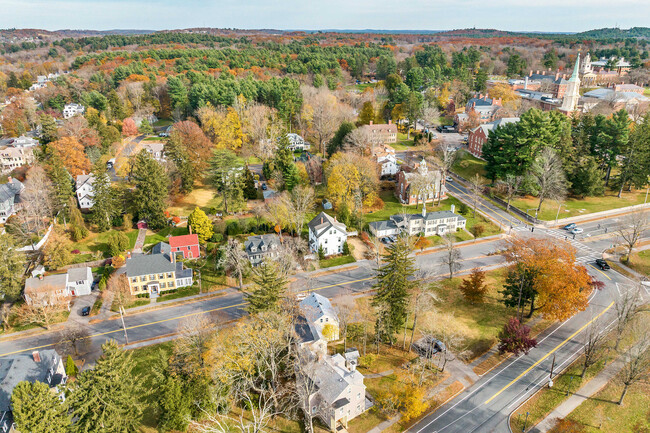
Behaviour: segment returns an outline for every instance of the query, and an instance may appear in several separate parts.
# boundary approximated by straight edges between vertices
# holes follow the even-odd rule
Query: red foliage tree
[[[127,118],[123,121],[122,130],[122,135],[125,136],[133,136],[138,135],[138,130],[136,126],[135,121],[131,118]]]
[[[517,318],[510,318],[499,335],[499,342],[498,349],[500,354],[509,353],[516,355],[523,353],[527,354],[531,348],[536,347],[537,343],[536,339],[530,337],[530,328],[520,323]]]

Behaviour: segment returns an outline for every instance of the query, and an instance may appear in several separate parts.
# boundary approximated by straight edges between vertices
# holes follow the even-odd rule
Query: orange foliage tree
[[[520,287],[524,294],[527,289],[530,294],[531,314],[535,310],[539,310],[545,317],[557,320],[564,320],[585,309],[588,304],[588,297],[591,291],[592,281],[584,266],[576,264],[576,249],[566,242],[546,239],[524,239],[518,237],[506,240],[507,246],[504,255],[507,261],[512,264],[508,281],[505,286],[504,295],[510,296],[510,302],[514,298],[516,307]],[[508,305],[508,299],[503,300]]]
[[[75,137],[64,137],[60,139],[48,144],[48,149],[57,157],[62,161],[65,167],[73,177],[85,173],[89,173],[91,168],[91,164],[84,152],[84,148]]]
[[[136,126],[135,121],[131,118],[126,118],[123,123],[122,128],[122,135],[125,136],[133,136],[138,135],[138,130]]]

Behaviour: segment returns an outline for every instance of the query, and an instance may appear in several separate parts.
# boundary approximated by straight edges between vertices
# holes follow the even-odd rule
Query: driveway
[[[73,298],[70,314],[68,318],[68,322],[72,322],[82,324],[87,324],[91,318],[90,316],[82,316],[81,311],[83,308],[88,306],[92,308],[99,295],[99,291],[95,290],[89,295],[80,296]]]

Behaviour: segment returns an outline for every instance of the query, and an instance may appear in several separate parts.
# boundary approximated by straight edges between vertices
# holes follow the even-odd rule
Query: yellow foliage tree
[[[197,115],[201,123],[201,127],[205,133],[215,144],[217,148],[236,151],[241,148],[244,138],[241,122],[239,116],[235,110],[230,107],[226,110],[217,110],[209,104],[197,110]]]
[[[324,336],[327,341],[332,341],[338,338],[338,330],[336,326],[332,324],[328,323],[326,324],[325,324],[322,330],[323,338]]]
[[[325,175],[327,182],[328,197],[334,204],[337,207],[344,203],[351,209],[357,209],[359,204],[369,207],[373,205],[377,200],[376,192],[378,185],[378,177],[376,166],[371,159],[354,154],[338,152],[332,156],[325,167]]]
[[[403,392],[401,400],[401,408],[402,420],[405,422],[418,417],[427,409],[428,405],[425,401],[425,396],[422,388],[413,386],[409,386]]]

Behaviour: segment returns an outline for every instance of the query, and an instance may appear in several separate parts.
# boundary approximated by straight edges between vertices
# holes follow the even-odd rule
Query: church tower
[[[568,81],[567,87],[560,110],[566,113],[571,113],[576,110],[579,98],[580,79],[579,75],[580,61],[580,54],[578,54],[575,64],[574,68],[573,73]]]

